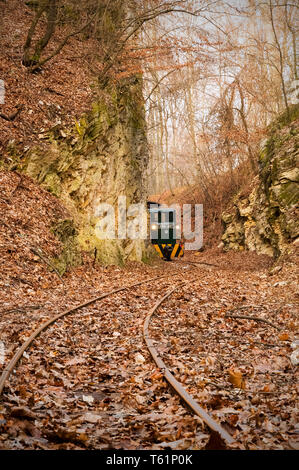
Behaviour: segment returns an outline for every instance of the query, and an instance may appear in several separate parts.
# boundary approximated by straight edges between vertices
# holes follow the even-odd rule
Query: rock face
[[[41,137],[49,144],[45,150],[40,147],[31,148],[24,157],[22,163],[22,169],[64,202],[74,218],[77,233],[76,240],[84,250],[95,252],[99,260],[105,263],[122,263],[128,260],[140,260],[145,256],[146,248],[143,240],[103,240],[98,238],[96,228],[98,221],[97,208],[100,203],[108,203],[117,208],[118,196],[127,196],[127,205],[146,201],[143,178],[148,160],[146,134],[142,90],[142,81],[139,76],[125,80],[102,91],[91,112],[75,123],[74,129],[67,130],[56,127]]]
[[[232,202],[234,207],[222,214],[224,232],[222,239],[225,250],[233,249],[238,250],[248,249],[258,253],[276,257],[289,252],[293,247],[298,245],[299,225],[298,219],[299,181],[298,159],[299,155],[298,147],[299,105],[295,105],[290,110],[290,116],[284,114],[270,126],[267,140],[262,143],[259,158],[259,174],[252,183],[253,188],[249,196],[245,197],[238,194]]]

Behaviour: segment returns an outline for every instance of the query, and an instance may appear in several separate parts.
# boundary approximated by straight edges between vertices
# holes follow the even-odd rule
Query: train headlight
[[[159,227],[155,224],[152,224],[151,227],[152,230],[157,230],[158,228]]]

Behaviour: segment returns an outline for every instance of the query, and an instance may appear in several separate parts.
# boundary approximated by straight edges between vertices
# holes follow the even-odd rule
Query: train
[[[163,260],[170,261],[176,258],[184,257],[184,244],[180,237],[180,225],[176,219],[176,210],[172,208],[164,207],[156,202],[148,201],[147,205],[149,213],[150,233],[150,238],[151,242],[158,254]]]

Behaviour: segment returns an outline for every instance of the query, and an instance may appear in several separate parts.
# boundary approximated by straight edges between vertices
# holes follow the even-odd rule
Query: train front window
[[[173,213],[171,212],[161,212],[161,223],[167,223],[172,222],[173,218]]]
[[[161,212],[161,223],[172,223],[174,219],[174,213],[172,211],[168,211],[166,212]]]
[[[158,212],[152,212],[151,214],[151,218],[152,222],[158,223]]]

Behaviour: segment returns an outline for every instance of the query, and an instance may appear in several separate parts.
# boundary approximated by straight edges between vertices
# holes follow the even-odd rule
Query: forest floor
[[[66,273],[62,280],[31,250],[38,247],[49,257],[59,253],[60,246],[50,229],[53,220],[68,215],[57,199],[36,185],[28,178],[14,173],[0,172],[0,251],[1,261],[0,284],[0,338],[1,342],[0,373],[4,370],[15,351],[39,325],[56,314],[112,289],[163,274],[162,278],[104,299],[58,321],[39,336],[25,353],[5,387],[0,405],[0,449],[214,449],[207,426],[185,408],[166,383],[151,358],[142,336],[143,322],[150,309],[171,287],[178,285],[177,290],[161,307],[150,323],[150,333],[162,358],[175,376],[207,411],[233,435],[237,442],[231,448],[244,449],[298,449],[298,436],[296,367],[290,360],[292,343],[296,338],[296,296],[298,297],[295,259],[291,259],[273,270],[273,260],[250,253],[225,253],[218,249],[186,254],[184,260],[203,264],[155,261],[149,265],[130,263],[124,268],[97,265],[86,254],[83,265]],[[271,323],[230,317],[237,314],[256,317]]]
[[[0,118],[0,149],[9,163],[11,154],[18,151],[22,154],[36,142],[41,147],[44,141],[44,133],[50,129],[75,126],[75,119],[81,117],[83,113],[90,109],[93,98],[92,85],[94,77],[89,67],[90,55],[94,54],[95,46],[92,40],[85,41],[84,44],[75,37],[71,38],[65,46],[62,53],[58,55],[46,65],[41,73],[34,74],[22,65],[24,43],[33,18],[34,11],[24,4],[23,0],[9,0],[1,12],[0,25],[1,32],[0,55],[0,77],[5,83],[5,103],[0,106],[0,112],[9,117],[15,113],[18,108],[22,111],[11,122]],[[58,26],[55,36],[50,43],[48,53],[51,54],[65,38],[65,33]]]

